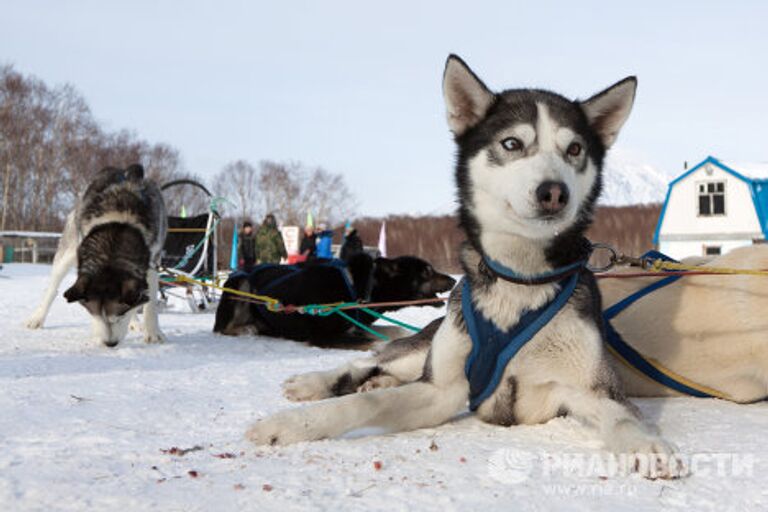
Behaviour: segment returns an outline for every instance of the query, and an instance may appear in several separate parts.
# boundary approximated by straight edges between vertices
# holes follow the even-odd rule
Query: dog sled
[[[204,212],[192,215],[168,216],[168,230],[162,258],[161,279],[161,298],[167,304],[170,297],[184,298],[193,312],[206,310],[218,299],[216,289],[205,284],[216,285],[218,264],[217,257],[218,234],[216,229],[221,218],[217,200],[205,186],[198,182],[190,179],[182,179],[169,182],[161,186],[163,193],[174,187],[192,187],[208,199],[208,209]],[[182,285],[179,281],[181,276],[196,280],[195,284],[186,280]]]

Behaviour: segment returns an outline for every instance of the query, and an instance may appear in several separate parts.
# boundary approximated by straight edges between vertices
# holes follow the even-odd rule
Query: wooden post
[[[10,159],[9,157],[6,162],[3,191],[3,199],[2,216],[0,220],[0,231],[4,231],[6,228],[6,222],[8,206],[9,189],[10,181],[10,174],[11,170]]]
[[[37,265],[38,261],[38,241],[30,238],[28,243],[31,247],[32,251],[32,263]]]

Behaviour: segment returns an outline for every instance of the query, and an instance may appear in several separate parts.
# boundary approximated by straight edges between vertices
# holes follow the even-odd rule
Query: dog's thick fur
[[[41,328],[60,284],[69,269],[77,265],[78,275],[76,283],[63,294],[68,302],[80,302],[92,315],[92,335],[95,340],[111,347],[116,345],[126,336],[130,322],[137,308],[144,303],[144,340],[148,343],[162,342],[164,338],[158,324],[156,301],[158,286],[157,270],[167,231],[167,217],[161,192],[154,183],[144,178],[144,170],[139,164],[126,169],[106,168],[98,173],[68,218],[55,256],[49,284],[41,302],[27,322],[28,328]]]
[[[590,247],[583,235],[591,220],[595,202],[600,192],[603,157],[630,113],[636,86],[635,78],[626,79],[580,103],[543,90],[511,90],[494,95],[458,57],[449,57],[443,81],[449,124],[458,147],[456,178],[459,192],[461,224],[468,238],[462,253],[462,265],[471,286],[476,307],[502,330],[514,325],[524,311],[537,308],[555,296],[558,284],[518,285],[497,278],[484,263],[483,257],[491,258],[523,274],[536,275],[586,258]],[[621,394],[621,386],[605,353],[600,295],[593,275],[586,270],[580,274],[577,289],[563,309],[507,364],[500,386],[476,411],[481,419],[495,424],[539,423],[567,413],[596,428],[608,449],[648,462],[637,469],[647,477],[676,477],[680,471],[671,446],[643,423]],[[353,394],[277,414],[254,424],[246,435],[257,444],[280,444],[338,436],[361,427],[381,427],[394,432],[442,424],[466,407],[469,387],[463,367],[472,345],[461,310],[461,286],[452,295],[446,319],[435,327],[433,342],[418,379],[402,386]],[[401,361],[411,376],[419,371],[417,358],[406,357],[414,366]],[[313,377],[300,379],[311,385]]]
[[[250,273],[236,273],[227,280],[224,287],[254,294],[267,294],[284,304],[297,305],[336,303],[351,300],[342,272],[346,273],[357,297],[364,298],[373,303],[436,298],[438,293],[449,292],[455,283],[454,279],[435,270],[428,262],[416,257],[406,256],[390,259],[372,257],[366,254],[358,254],[350,259],[346,267],[342,269],[322,262],[312,262],[298,266],[299,270],[288,266],[271,266],[257,267]],[[224,334],[235,335],[250,332],[302,341],[325,342],[339,337],[351,329],[351,323],[337,315],[321,316],[274,313],[259,305],[246,301],[225,291],[217,309],[214,331]],[[362,313],[358,320],[365,324],[373,323],[375,317]],[[400,309],[392,306],[376,309],[382,311]]]

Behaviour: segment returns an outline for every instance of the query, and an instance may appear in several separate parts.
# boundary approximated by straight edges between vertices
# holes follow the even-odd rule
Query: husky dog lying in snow
[[[278,265],[259,265],[250,273],[239,272],[231,275],[224,287],[251,293],[267,295],[280,300],[282,304],[300,305],[345,302],[363,299],[371,303],[415,300],[436,298],[438,293],[450,291],[455,283],[454,279],[435,270],[428,262],[416,257],[406,256],[395,258],[373,258],[366,254],[357,254],[346,263],[316,261],[296,266]],[[224,334],[236,335],[248,332],[297,340],[323,341],[336,340],[353,326],[339,315],[321,316],[275,313],[268,311],[266,307],[240,300],[230,293],[225,292],[217,309],[214,331]],[[362,312],[348,311],[348,313],[364,324],[372,324],[375,318]],[[380,312],[395,310],[401,307],[374,308]]]
[[[666,367],[694,382],[717,390],[736,402],[747,403],[762,400],[768,395],[768,346],[765,335],[768,331],[768,294],[762,279],[749,276],[714,275],[687,277],[660,289],[622,312],[612,323],[627,342],[645,356],[660,362]],[[421,378],[433,338],[444,317],[433,321],[417,334],[388,343],[372,357],[360,358],[335,369],[302,374],[289,378],[283,386],[286,397],[294,401],[317,400],[414,382]],[[688,264],[727,268],[768,269],[768,246],[756,245],[737,249],[717,258],[694,258],[683,260]],[[624,395],[639,397],[681,396],[677,392],[650,379],[610,356],[618,371]],[[605,306],[617,303],[649,283],[649,279],[607,279],[598,281]],[[634,268],[615,272],[636,272]]]
[[[167,231],[167,218],[163,199],[159,188],[151,181],[144,179],[144,169],[139,165],[133,165],[124,170],[108,167],[99,172],[69,216],[55,256],[49,284],[40,304],[27,322],[28,328],[41,328],[60,284],[69,269],[77,265],[78,275],[76,283],[63,294],[67,301],[81,303],[92,316],[92,334],[94,339],[112,348],[126,336],[129,324],[137,307],[144,304],[144,340],[148,343],[163,342],[163,335],[159,327],[155,300],[158,289],[158,266]]]
[[[284,411],[255,423],[246,434],[256,444],[281,444],[335,437],[362,427],[381,427],[393,432],[433,426],[446,422],[470,404],[480,418],[494,424],[541,423],[563,414],[572,415],[595,427],[608,449],[635,457],[640,472],[647,477],[677,477],[682,470],[671,446],[641,420],[625,398],[605,350],[601,299],[594,275],[578,263],[589,257],[590,245],[584,237],[600,190],[603,158],[630,113],[636,89],[635,77],[627,78],[586,100],[577,102],[544,90],[510,90],[493,94],[462,60],[452,55],[447,61],[443,85],[448,121],[458,147],[456,173],[462,226],[468,239],[461,256],[466,281],[453,291],[445,320],[428,327],[415,341],[433,338],[425,364],[406,350],[401,358],[393,344],[392,365],[409,369],[405,385],[339,397],[302,408]],[[479,345],[470,336],[470,323],[486,322],[503,332],[516,327],[524,315],[563,298],[564,284],[543,278],[574,267],[567,282],[576,287],[562,306],[504,366],[494,389],[475,407],[474,374],[467,376]],[[328,396],[324,374],[311,374],[292,379],[286,385],[289,396],[301,399]],[[338,378],[352,386],[377,374],[377,366],[365,368],[350,367]],[[507,279],[512,271],[520,278],[515,283]]]

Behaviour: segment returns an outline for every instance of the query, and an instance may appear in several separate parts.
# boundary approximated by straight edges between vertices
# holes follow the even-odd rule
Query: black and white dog
[[[370,392],[351,394],[302,408],[284,411],[253,424],[246,436],[256,444],[282,444],[333,437],[364,427],[381,427],[394,432],[442,424],[466,408],[475,391],[469,369],[473,361],[483,358],[485,339],[473,340],[469,333],[477,322],[486,322],[499,332],[514,331],[526,315],[568,298],[515,355],[500,366],[496,384],[478,405],[470,406],[482,420],[500,425],[541,423],[563,414],[572,415],[595,427],[608,450],[633,457],[644,477],[678,477],[682,471],[671,446],[641,421],[633,407],[625,399],[605,351],[600,295],[593,275],[584,265],[591,248],[584,236],[600,191],[603,159],[632,109],[637,81],[631,76],[584,101],[574,101],[544,90],[509,90],[496,94],[490,91],[459,57],[451,56],[447,61],[443,85],[448,122],[458,148],[456,172],[462,226],[468,239],[461,253],[466,282],[453,291],[446,318],[429,326],[424,332],[367,361],[335,371],[300,375],[285,382],[286,393],[293,399],[316,399],[335,394],[334,383],[341,379],[351,385],[368,381]],[[426,359],[419,355],[434,337]],[[563,296],[564,287],[573,285],[573,292]],[[393,381],[406,383],[392,388]],[[369,378],[376,373],[379,383]]]
[[[77,265],[78,275],[76,283],[63,294],[68,302],[80,302],[92,316],[92,334],[94,339],[112,348],[126,336],[130,322],[137,307],[144,304],[144,342],[158,343],[164,340],[158,324],[156,301],[158,286],[158,268],[167,230],[167,217],[161,191],[154,183],[144,178],[144,169],[139,165],[133,165],[125,169],[107,167],[99,172],[69,216],[55,256],[49,284],[42,301],[27,322],[28,328],[41,328],[60,284],[69,269]]]
[[[231,276],[223,286],[243,292],[270,296],[285,304],[299,306],[311,304],[326,304],[361,300],[371,303],[406,301],[436,298],[438,293],[450,291],[455,283],[454,279],[437,271],[425,260],[410,256],[394,258],[375,258],[363,253],[354,256],[346,263],[319,260],[297,266],[279,265],[262,265],[247,273],[239,271]],[[323,316],[278,313],[272,312],[264,306],[250,302],[229,292],[225,292],[217,309],[214,331],[222,334],[235,335],[250,332],[302,341],[323,342],[336,341],[352,328],[352,324],[338,315]],[[376,318],[361,312],[347,312],[363,324],[371,324]],[[380,312],[395,310],[402,307],[389,306],[373,308]]]

